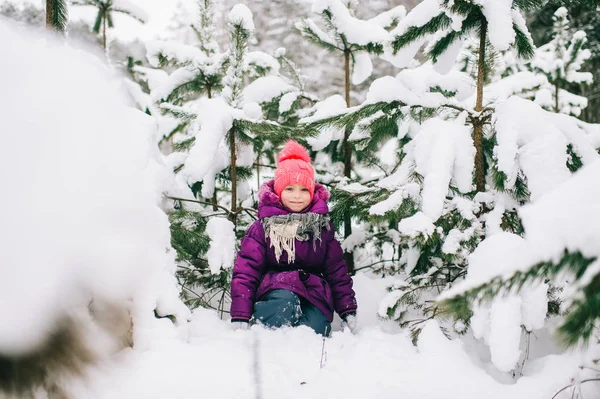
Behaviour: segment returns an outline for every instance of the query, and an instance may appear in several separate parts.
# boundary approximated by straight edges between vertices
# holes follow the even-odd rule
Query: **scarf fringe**
[[[270,239],[271,245],[274,249],[276,259],[278,263],[284,251],[288,254],[288,263],[292,264],[295,260],[295,240],[306,241],[312,236],[313,240],[313,249],[316,250],[316,240],[321,241],[321,233],[324,227],[330,231],[330,216],[309,212],[302,214],[298,214],[280,215],[264,218],[262,222],[265,233]]]

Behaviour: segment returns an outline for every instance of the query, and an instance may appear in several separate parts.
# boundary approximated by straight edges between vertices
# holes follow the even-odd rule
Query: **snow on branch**
[[[141,22],[147,22],[149,17],[145,9],[142,8],[128,0],[112,0],[112,6],[115,11],[121,12],[125,13]]]

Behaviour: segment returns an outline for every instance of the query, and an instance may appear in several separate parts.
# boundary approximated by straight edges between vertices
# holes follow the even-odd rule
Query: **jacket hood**
[[[267,217],[278,215],[286,215],[294,212],[284,206],[274,190],[275,180],[271,180],[261,185],[258,196],[259,201],[258,208],[258,215],[260,219]],[[322,214],[327,214],[329,211],[327,203],[330,197],[328,190],[321,184],[315,183],[315,189],[312,200],[308,206],[302,211],[298,213],[305,213],[310,212]]]

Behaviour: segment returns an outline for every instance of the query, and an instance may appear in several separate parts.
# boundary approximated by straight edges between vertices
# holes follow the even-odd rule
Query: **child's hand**
[[[354,313],[349,313],[344,316],[343,319],[341,326],[342,326],[342,330],[344,331],[348,329],[354,334],[356,331],[357,325],[357,321],[356,314]]]
[[[249,323],[246,321],[232,321],[232,328],[234,331],[241,330],[248,330],[249,328]]]

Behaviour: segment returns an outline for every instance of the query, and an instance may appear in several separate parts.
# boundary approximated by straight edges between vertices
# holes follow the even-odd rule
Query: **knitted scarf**
[[[274,249],[275,255],[278,263],[283,251],[287,253],[289,265],[295,261],[295,240],[306,241],[312,236],[313,240],[313,249],[316,250],[316,240],[321,241],[321,232],[323,228],[330,230],[329,217],[328,215],[306,212],[308,213],[296,214],[280,215],[263,218],[262,223],[266,236],[270,238],[271,245]]]

